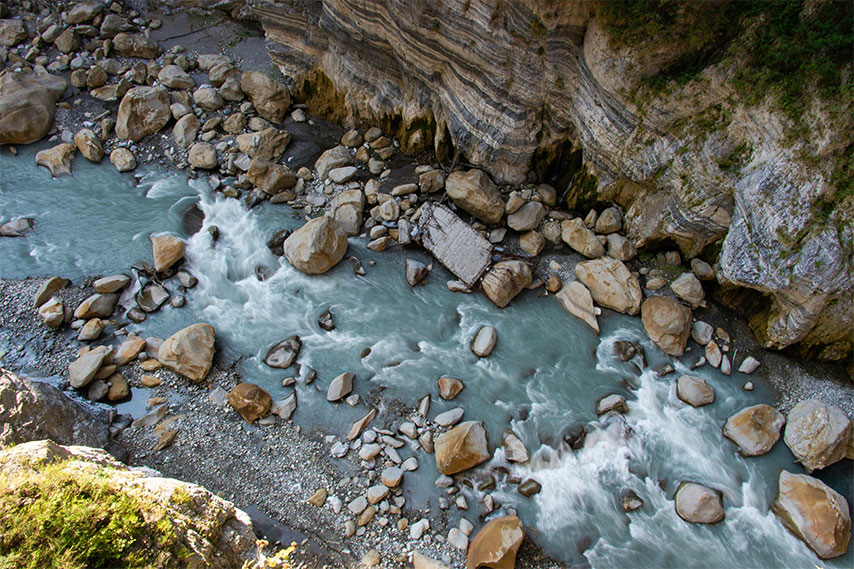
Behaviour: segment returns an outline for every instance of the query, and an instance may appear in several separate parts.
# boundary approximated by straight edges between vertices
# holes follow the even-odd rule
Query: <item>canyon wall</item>
[[[595,202],[615,201],[625,208],[629,235],[642,249],[677,246],[688,259],[700,255],[716,263],[721,300],[746,314],[756,335],[765,346],[825,360],[846,358],[852,349],[852,233],[850,200],[829,212],[816,207],[832,195],[826,159],[851,142],[844,125],[834,124],[819,104],[813,105],[806,140],[789,137],[785,120],[770,100],[744,105],[731,84],[737,61],[708,66],[689,82],[656,92],[643,87],[643,81],[685,55],[690,46],[651,38],[641,46],[620,46],[606,34],[598,4],[584,1],[536,0],[278,0],[253,3],[252,14],[265,28],[270,54],[290,83],[297,99],[307,101],[310,111],[351,125],[380,124],[412,152],[431,148],[447,159],[456,150],[464,161],[488,171],[496,182],[509,185],[535,181],[562,168],[573,175],[557,184],[568,205],[583,213]],[[583,159],[573,165],[568,157],[578,149]],[[805,148],[814,156],[808,167],[803,159]]]

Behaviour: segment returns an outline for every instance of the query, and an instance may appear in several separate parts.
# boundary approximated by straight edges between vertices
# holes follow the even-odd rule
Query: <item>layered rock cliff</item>
[[[827,212],[834,193],[829,165],[851,141],[845,127],[850,118],[835,124],[819,102],[810,105],[809,130],[802,139],[793,138],[786,119],[769,98],[747,105],[732,86],[739,60],[732,58],[703,68],[684,86],[673,81],[664,91],[645,88],[644,80],[692,53],[692,40],[654,37],[625,46],[609,37],[599,4],[548,0],[440,0],[433,2],[401,0],[277,0],[258,3],[252,11],[267,33],[271,55],[310,110],[352,124],[381,124],[411,150],[433,147],[440,156],[455,148],[466,160],[488,171],[498,183],[516,184],[555,174],[569,206],[582,210],[597,201],[615,201],[626,209],[629,234],[641,248],[676,244],[688,258],[701,255],[716,262],[725,301],[744,310],[763,345],[778,349],[792,347],[801,354],[827,360],[842,359],[852,351],[852,238],[850,197]]]

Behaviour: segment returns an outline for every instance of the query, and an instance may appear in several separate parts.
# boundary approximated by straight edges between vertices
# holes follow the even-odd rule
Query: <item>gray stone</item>
[[[694,407],[700,407],[714,402],[715,398],[715,393],[713,388],[707,384],[704,379],[696,376],[682,375],[677,379],[676,386],[676,392],[678,398]]]
[[[418,222],[418,230],[421,234],[422,244],[434,257],[460,279],[468,288],[472,288],[491,264],[492,246],[488,240],[444,206],[427,203],[423,206]]]
[[[722,521],[724,517],[721,493],[717,491],[699,484],[691,482],[683,482],[679,487],[675,496],[675,505],[677,514],[686,521],[693,523],[712,524]]]
[[[479,357],[486,357],[491,354],[497,342],[498,336],[497,332],[494,327],[488,325],[486,326],[482,326],[476,333],[470,344],[470,350]]]

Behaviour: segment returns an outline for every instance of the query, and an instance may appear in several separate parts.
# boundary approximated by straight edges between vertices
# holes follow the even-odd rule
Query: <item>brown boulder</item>
[[[251,162],[247,171],[247,176],[250,182],[267,194],[274,195],[285,189],[293,187],[296,183],[296,178],[289,168],[286,166],[269,161],[262,158],[255,158]]]
[[[505,208],[501,193],[486,173],[480,170],[473,169],[467,172],[457,171],[451,173],[448,177],[445,184],[447,194],[457,206],[488,224],[494,224],[500,221],[504,213]]]
[[[104,155],[103,147],[100,141],[93,131],[89,129],[82,129],[74,135],[74,143],[83,156],[88,160],[96,163],[100,162]]]
[[[313,219],[292,233],[283,244],[284,254],[290,264],[302,272],[308,274],[320,274],[329,270],[343,258],[347,250],[347,238],[343,229],[334,219],[325,216]]]
[[[184,256],[186,248],[185,242],[181,239],[177,237],[169,235],[162,235],[158,236],[151,236],[152,249],[155,271],[161,272],[169,269]]]
[[[691,330],[691,311],[674,299],[667,297],[657,296],[648,298],[643,303],[641,309],[643,326],[652,341],[661,348],[664,353],[673,356],[682,356]]]
[[[260,71],[246,71],[242,73],[240,86],[243,92],[249,96],[255,108],[260,116],[275,123],[281,123],[291,103],[291,97],[286,85],[273,79]]]
[[[46,167],[51,173],[53,177],[67,175],[71,175],[71,167],[72,159],[76,151],[75,145],[68,143],[62,143],[49,149],[39,151],[35,156],[35,164]]]
[[[168,90],[163,86],[153,87],[144,86],[131,89],[125,94],[119,106],[115,129],[117,136],[122,139],[127,139],[137,142],[146,136],[157,132],[167,124],[171,116],[170,103]]]
[[[272,402],[271,396],[262,388],[254,384],[248,383],[239,383],[229,394],[228,399],[229,405],[237,411],[245,421],[251,423],[267,415],[270,409]]]
[[[845,458],[852,438],[852,424],[843,411],[816,399],[811,399],[797,403],[788,414],[784,438],[785,442],[796,458],[809,471],[823,468]]]
[[[161,364],[197,383],[202,381],[207,375],[211,367],[214,353],[215,333],[213,326],[203,323],[192,325],[177,332],[165,340],[160,347],[158,354],[158,359]]]
[[[240,151],[252,158],[261,158],[267,160],[275,161],[280,159],[292,138],[288,131],[271,127],[259,132],[252,132],[236,136],[236,140]]]
[[[641,287],[637,279],[621,261],[608,257],[578,263],[575,268],[576,276],[589,290],[594,300],[600,305],[613,310],[631,315],[637,314],[640,309],[642,297]]]
[[[532,282],[532,273],[527,263],[519,260],[510,260],[497,262],[484,276],[481,282],[481,287],[488,298],[499,308],[504,308],[517,295]]]
[[[113,49],[120,55],[126,57],[136,57],[146,59],[154,59],[158,57],[159,49],[155,43],[148,38],[141,34],[123,32],[116,35],[113,39]]]
[[[756,456],[768,453],[780,437],[780,432],[785,422],[785,417],[777,409],[766,404],[759,404],[742,409],[728,418],[723,429],[723,435],[738,445],[740,454],[744,456]]]
[[[28,144],[39,140],[47,134],[53,123],[57,100],[63,95],[67,86],[65,79],[49,74],[26,74],[3,71],[0,75],[0,144]]]
[[[524,540],[525,532],[523,524],[517,516],[505,516],[490,521],[479,531],[469,546],[466,562],[466,569],[477,569],[483,567],[494,569],[511,569],[515,568],[516,555]]]
[[[487,444],[487,434],[481,422],[469,421],[460,424],[437,438],[434,444],[436,462],[438,470],[444,474],[449,475],[463,471],[489,460],[490,455]]]

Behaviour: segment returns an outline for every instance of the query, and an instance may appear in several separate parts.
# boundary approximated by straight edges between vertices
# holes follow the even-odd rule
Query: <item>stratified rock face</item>
[[[846,553],[851,533],[851,523],[849,506],[845,498],[821,481],[810,476],[793,474],[782,470],[779,477],[778,496],[770,507],[786,528],[803,541],[822,559],[838,557]]]
[[[213,326],[203,323],[189,326],[177,332],[165,340],[159,349],[158,358],[161,364],[197,383],[202,381],[207,375],[211,367],[214,353],[215,333]]]
[[[28,144],[41,139],[52,127],[57,101],[65,91],[67,84],[63,78],[47,74],[26,74],[3,71],[0,75],[0,144]]]
[[[307,3],[279,0],[256,5],[252,11],[265,28],[274,60],[293,83],[293,94],[316,112],[354,124],[360,121],[394,127],[404,149],[421,150],[431,142],[441,150],[453,145],[472,164],[487,171],[497,183],[523,183],[537,150],[553,154],[557,144],[568,141],[583,151],[587,172],[595,177],[595,189],[572,188],[567,201],[596,198],[616,201],[623,207],[626,235],[640,248],[672,239],[689,259],[696,256],[709,245],[724,240],[718,262],[722,282],[755,290],[767,297],[770,306],[753,318],[752,327],[764,346],[779,349],[794,345],[804,354],[822,359],[842,359],[852,352],[852,233],[836,230],[851,212],[834,211],[828,220],[817,218],[817,202],[834,191],[822,166],[805,166],[799,162],[800,146],[786,140],[785,120],[766,104],[747,108],[730,87],[728,66],[707,68],[693,81],[639,107],[635,95],[643,78],[655,75],[679,59],[692,42],[662,47],[657,36],[634,48],[611,43],[594,1],[528,0],[477,3],[466,0],[325,0]],[[828,126],[810,133],[810,155],[824,156],[845,138]],[[716,116],[723,107],[730,118],[708,132],[684,126],[701,117]],[[720,165],[741,145],[753,152],[733,174]],[[821,114],[816,123],[832,124]]]

